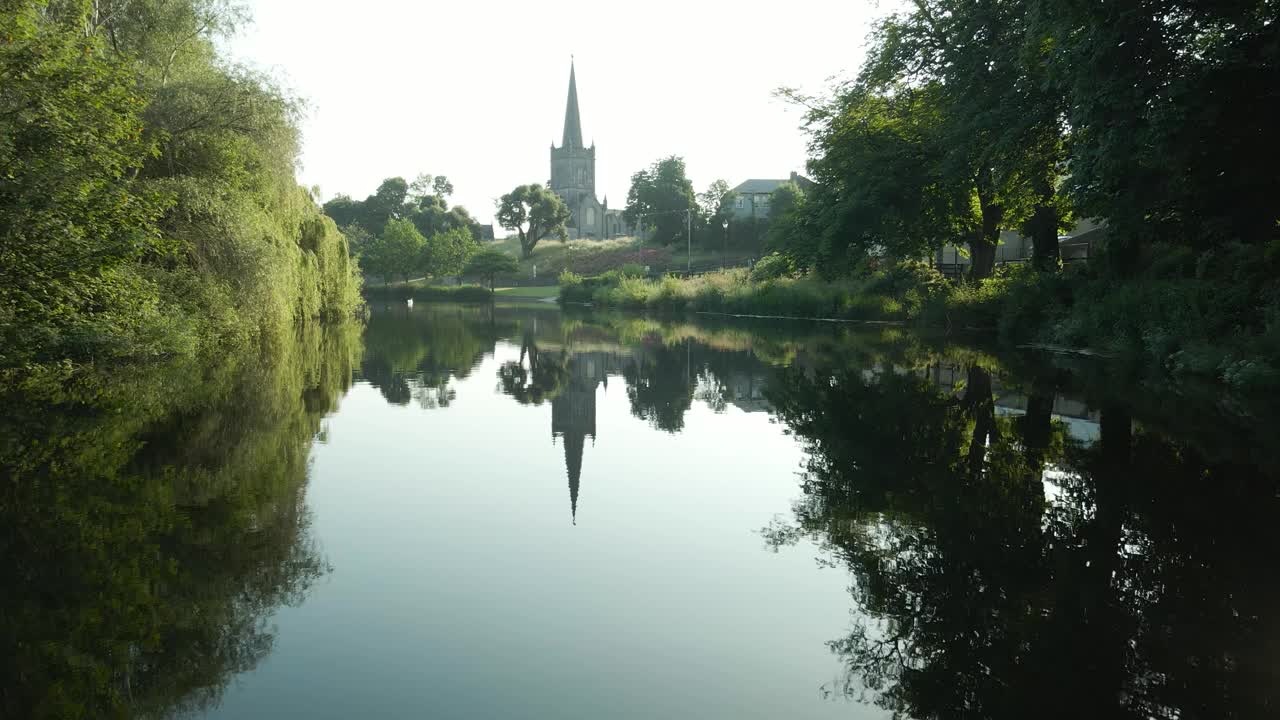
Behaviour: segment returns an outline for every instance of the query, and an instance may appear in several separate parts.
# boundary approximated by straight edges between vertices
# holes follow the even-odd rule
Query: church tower
[[[573,214],[569,222],[571,236],[599,238],[604,237],[604,209],[595,197],[595,146],[585,147],[582,132],[574,63],[572,59],[561,146],[557,148],[553,142],[551,148],[551,176],[548,184],[550,189],[562,198]]]

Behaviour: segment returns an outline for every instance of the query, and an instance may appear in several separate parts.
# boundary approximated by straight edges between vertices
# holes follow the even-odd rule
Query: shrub
[[[759,259],[751,270],[751,280],[762,281],[772,280],[792,275],[795,270],[791,260],[777,252],[772,252]]]

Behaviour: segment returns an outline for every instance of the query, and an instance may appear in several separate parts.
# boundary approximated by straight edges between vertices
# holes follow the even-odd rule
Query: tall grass
[[[1129,356],[1155,371],[1175,376],[1198,376],[1241,389],[1280,389],[1280,258],[1280,252],[1269,253],[1263,248],[1238,246],[1194,257],[1172,248],[1155,254],[1142,275],[1120,279],[1078,266],[1059,273],[1040,273],[1026,265],[1002,268],[995,276],[978,283],[949,283],[927,265],[911,263],[865,272],[854,278],[826,282],[813,276],[754,279],[746,270],[731,270],[694,277],[647,279],[615,272],[588,279],[570,273],[561,277],[561,302],[660,312],[703,312],[801,318],[907,322],[953,330],[991,331],[1004,343],[1041,343]]]

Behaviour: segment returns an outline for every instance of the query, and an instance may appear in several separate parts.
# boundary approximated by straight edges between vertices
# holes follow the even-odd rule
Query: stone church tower
[[[614,237],[625,233],[626,229],[620,212],[608,210],[607,199],[602,203],[596,198],[595,189],[596,151],[594,143],[588,148],[583,141],[574,66],[572,62],[561,147],[551,146],[551,176],[547,186],[564,201],[573,214],[569,222],[570,238],[587,238],[598,239]]]

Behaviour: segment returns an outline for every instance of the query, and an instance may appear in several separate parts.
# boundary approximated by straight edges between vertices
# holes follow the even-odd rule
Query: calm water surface
[[[2,459],[9,475],[0,521],[2,642],[9,645],[0,708],[10,717],[409,718],[775,718],[1276,717],[1280,673],[1280,485],[1270,412],[1129,382],[1115,365],[1067,365],[1048,357],[994,354],[893,329],[656,320],[558,311],[553,307],[377,307],[366,326],[313,329],[286,343],[212,367],[177,365],[41,380],[7,390]]]

